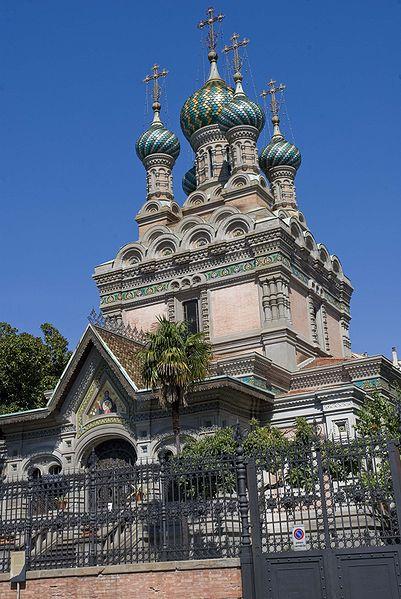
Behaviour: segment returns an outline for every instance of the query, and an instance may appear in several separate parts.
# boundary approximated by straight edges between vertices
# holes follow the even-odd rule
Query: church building
[[[219,73],[215,24],[223,17],[211,11],[199,27],[208,29],[208,57],[211,68],[206,82],[182,104],[181,129],[194,154],[194,162],[182,179],[185,198],[173,194],[172,174],[181,147],[178,137],[163,125],[159,82],[167,73],[156,65],[145,81],[153,85],[153,120],[136,142],[136,153],[146,172],[146,197],[137,215],[138,239],[128,241],[112,259],[96,267],[93,276],[100,295],[100,314],[94,313],[55,389],[48,393],[47,407],[0,417],[0,449],[6,478],[25,478],[30,471],[37,477],[85,467],[93,449],[99,460],[115,459],[130,463],[142,458],[159,459],[161,452],[175,452],[170,414],[161,408],[141,379],[138,352],[144,344],[144,333],[154,327],[160,315],[174,321],[186,320],[191,331],[202,331],[213,348],[213,361],[208,379],[196,385],[188,406],[182,410],[182,442],[240,422],[245,428],[252,417],[290,432],[298,415],[316,421],[325,435],[352,434],[357,412],[372,388],[391,395],[394,382],[401,381],[400,367],[383,356],[353,354],[349,334],[352,286],[336,253],[314,237],[301,210],[303,197],[297,197],[295,180],[302,162],[300,150],[286,138],[280,125],[280,99],[284,87],[271,80],[264,94],[269,101],[270,115],[247,95],[247,81],[243,81],[240,51],[249,42],[234,34],[223,52],[233,55],[233,82],[224,80]],[[258,148],[258,139],[268,117],[272,123],[272,136],[266,147]]]

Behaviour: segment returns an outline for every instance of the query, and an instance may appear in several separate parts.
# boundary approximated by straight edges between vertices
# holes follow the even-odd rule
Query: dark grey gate
[[[291,448],[275,449],[267,454],[248,461],[247,474],[253,565],[253,584],[244,593],[247,599],[401,599],[400,545],[399,524],[401,520],[401,464],[397,445],[382,438],[319,440]],[[306,528],[306,550],[296,551],[292,548],[291,527],[301,524]]]

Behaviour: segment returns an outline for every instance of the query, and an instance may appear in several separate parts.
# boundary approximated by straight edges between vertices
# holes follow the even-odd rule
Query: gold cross
[[[227,45],[223,48],[223,52],[227,54],[228,52],[233,51],[233,55],[234,73],[240,73],[242,66],[242,61],[239,54],[239,48],[248,45],[249,39],[245,38],[241,41],[238,41],[240,36],[234,32],[231,38],[232,45],[227,47]]]
[[[286,87],[282,82],[277,88],[275,85],[276,81],[272,79],[268,82],[269,88],[270,89],[261,91],[261,97],[265,97],[269,95],[271,96],[271,104],[270,108],[273,116],[277,116],[279,111],[279,103],[276,98],[276,93],[284,91]]]
[[[217,35],[214,30],[214,24],[223,20],[224,16],[221,12],[216,16],[214,16],[214,8],[210,7],[207,11],[208,18],[200,21],[198,24],[198,28],[202,30],[205,26],[209,26],[208,39],[208,46],[210,51],[215,51],[216,47],[217,39]]]
[[[166,69],[159,71],[159,65],[155,64],[152,66],[153,73],[146,76],[143,81],[144,83],[148,83],[153,80],[153,102],[158,104],[160,97],[160,91],[159,78],[167,76],[168,72]]]

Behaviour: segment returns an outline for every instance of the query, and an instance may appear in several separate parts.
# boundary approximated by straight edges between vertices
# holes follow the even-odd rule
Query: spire
[[[276,81],[271,79],[268,83],[270,89],[261,91],[261,96],[264,98],[269,95],[271,99],[270,104],[270,108],[272,116],[273,132],[272,140],[283,139],[279,126],[280,119],[279,118],[279,109],[280,107],[279,102],[276,97],[276,92],[283,92],[286,86],[282,83],[277,87],[275,87]]]
[[[242,86],[242,79],[243,79],[241,71],[243,62],[240,57],[239,50],[240,47],[244,47],[249,44],[249,39],[245,38],[241,41],[238,41],[240,36],[234,32],[230,39],[231,39],[232,45],[227,47],[227,45],[223,48],[223,52],[227,54],[228,52],[233,51],[233,59],[234,73],[233,77],[236,84],[235,96],[241,95],[245,95]]]
[[[154,64],[152,68],[153,73],[148,75],[144,78],[143,82],[147,84],[153,81],[153,90],[152,94],[153,102],[152,107],[154,114],[152,124],[156,124],[161,123],[160,116],[160,111],[161,107],[160,102],[160,91],[159,78],[166,77],[169,72],[165,69],[159,72],[159,65]]]
[[[218,56],[216,50],[217,38],[217,34],[214,28],[214,23],[223,21],[224,15],[221,13],[215,16],[214,13],[214,8],[210,7],[207,11],[208,17],[198,23],[198,28],[202,29],[205,27],[209,27],[207,42],[209,50],[208,57],[209,61],[211,65],[208,80],[221,79],[217,66],[217,62]]]

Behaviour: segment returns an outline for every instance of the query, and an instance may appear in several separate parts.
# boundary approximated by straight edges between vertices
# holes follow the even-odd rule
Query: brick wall
[[[28,572],[27,581],[21,585],[20,599],[127,599],[131,598],[142,599],[242,599],[239,559],[225,559],[223,560],[202,560],[190,562],[176,562],[149,564],[138,564],[123,566],[94,567],[48,571]],[[18,593],[14,584],[12,589],[7,575],[0,576],[0,599],[16,599]]]

